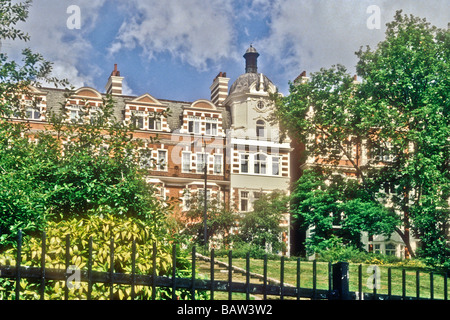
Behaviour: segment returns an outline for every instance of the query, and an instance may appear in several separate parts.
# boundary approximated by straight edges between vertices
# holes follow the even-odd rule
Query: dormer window
[[[151,130],[155,130],[160,131],[161,129],[161,118],[156,117],[154,112],[150,112],[150,117],[148,118],[149,124],[149,129]]]
[[[84,112],[83,111],[81,106],[77,105],[70,105],[69,107],[68,105],[69,115],[69,121],[73,123],[82,123],[83,121]]]
[[[213,135],[213,136],[217,135],[217,123],[208,123],[207,121],[206,126],[206,134],[209,135]]]
[[[40,120],[41,116],[40,110],[38,108],[28,107],[26,110],[26,117],[27,119],[36,120]]]
[[[188,122],[188,129],[189,133],[193,133],[198,134],[200,133],[200,121],[196,121],[192,120]]]
[[[139,129],[143,130],[144,128],[144,116],[142,115],[134,115],[134,126],[138,129]]]

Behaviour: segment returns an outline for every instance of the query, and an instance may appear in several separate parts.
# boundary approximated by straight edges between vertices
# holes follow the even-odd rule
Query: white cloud
[[[226,2],[215,0],[211,1],[193,0],[159,1],[144,1],[135,0],[127,2],[126,7],[130,15],[122,25],[117,36],[117,41],[110,46],[109,51],[112,55],[122,50],[131,50],[141,47],[143,55],[150,59],[159,54],[169,54],[173,57],[200,70],[206,70],[211,63],[218,63],[223,59],[232,56],[235,47],[232,20],[232,7]]]
[[[80,9],[81,29],[71,29],[67,28],[67,21],[71,15],[66,9],[74,3],[70,0],[62,0],[58,1],[50,0],[40,0],[34,2],[30,9],[29,16],[25,24],[19,26],[30,35],[30,41],[25,43],[21,42],[14,42],[9,53],[11,56],[17,58],[24,47],[30,47],[35,52],[42,54],[45,59],[53,62],[53,75],[59,78],[67,78],[75,86],[79,86],[92,85],[95,75],[95,67],[86,68],[90,72],[84,72],[80,71],[80,65],[85,64],[89,64],[89,57],[93,47],[91,43],[86,39],[86,35],[94,29],[99,15],[99,10],[106,0],[81,0],[76,2]]]
[[[269,56],[266,60],[278,63],[284,79],[294,80],[304,69],[309,73],[317,71],[322,67],[327,68],[334,64],[340,63],[346,66],[350,72],[355,72],[354,68],[358,58],[354,54],[362,46],[370,45],[372,47],[384,39],[385,24],[393,19],[396,10],[403,9],[404,13],[425,17],[429,21],[439,27],[446,27],[449,17],[449,12],[448,0],[436,0],[432,2],[403,0],[399,1],[377,0],[335,0],[331,1],[317,0],[275,0],[273,4],[270,20],[270,32],[268,36],[255,43],[259,51]],[[381,14],[381,29],[371,29],[367,28],[367,20],[370,16],[366,9],[371,5],[379,6]]]

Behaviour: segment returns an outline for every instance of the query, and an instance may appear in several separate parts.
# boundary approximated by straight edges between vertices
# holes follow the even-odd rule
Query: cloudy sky
[[[244,60],[242,56],[251,43],[260,53],[259,70],[268,76],[284,94],[288,94],[288,82],[294,79],[304,70],[310,73],[337,63],[344,64],[352,73],[356,63],[355,52],[362,46],[369,45],[373,47],[384,38],[385,24],[392,20],[396,10],[402,9],[406,13],[422,17],[438,27],[445,28],[450,21],[450,0],[227,0],[34,0],[27,23],[20,26],[31,35],[31,41],[25,44],[18,42],[5,42],[2,49],[13,56],[25,45],[44,55],[46,59],[54,62],[54,71],[57,76],[69,79],[75,87],[90,86],[102,92],[115,63],[125,78],[125,93],[135,95],[149,93],[157,98],[186,101],[210,97],[209,88],[214,78],[220,71],[227,72],[231,84],[244,70]]]

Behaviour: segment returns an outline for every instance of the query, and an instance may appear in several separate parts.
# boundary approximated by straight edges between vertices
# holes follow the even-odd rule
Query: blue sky
[[[450,20],[449,0],[424,1],[420,0],[273,0],[164,0],[35,0],[28,21],[21,27],[31,35],[31,41],[25,44],[18,42],[5,42],[2,48],[12,56],[17,55],[20,49],[27,46],[54,62],[54,73],[59,77],[68,78],[76,87],[91,86],[102,92],[115,63],[125,78],[125,93],[132,95],[150,94],[156,98],[185,101],[208,98],[210,94],[209,88],[215,76],[221,71],[226,72],[231,84],[244,70],[244,60],[242,56],[251,43],[260,52],[259,70],[268,76],[279,88],[283,94],[288,94],[288,83],[305,70],[310,73],[337,63],[343,64],[353,73],[356,60],[354,53],[361,46],[369,45],[373,47],[384,38],[385,24],[391,20],[398,9],[424,18],[438,27],[445,28]],[[69,29],[66,22],[72,16],[66,9],[75,4],[80,10],[81,25],[79,29]],[[373,13],[367,9],[374,4],[380,9],[380,28],[370,29],[367,24]]]

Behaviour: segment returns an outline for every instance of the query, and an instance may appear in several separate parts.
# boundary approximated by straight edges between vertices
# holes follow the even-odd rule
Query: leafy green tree
[[[291,83],[289,96],[282,99],[278,98],[276,117],[291,134],[306,144],[306,158],[310,164],[342,170],[342,165],[351,168],[346,172],[357,179],[365,197],[361,200],[365,203],[364,207],[377,209],[380,204],[389,206],[401,215],[401,220],[392,220],[394,230],[405,242],[407,255],[416,256],[410,244],[410,232],[421,240],[421,247],[418,253],[433,263],[448,263],[450,249],[446,246],[449,215],[449,129],[449,53],[450,30],[439,29],[416,17],[404,15],[399,11],[392,22],[387,24],[386,39],[378,44],[375,51],[368,47],[357,52],[358,59],[357,74],[363,78],[362,83],[357,83],[344,66],[338,65],[312,74],[309,81],[301,84]],[[350,210],[345,218],[349,220],[364,220],[357,210]],[[324,201],[336,201],[333,197],[325,197]]]
[[[17,230],[22,229],[25,235],[42,230],[48,221],[78,218],[82,219],[96,212],[99,207],[110,207],[110,214],[140,218],[152,227],[155,234],[163,240],[169,237],[165,223],[168,207],[156,198],[154,188],[146,183],[144,173],[140,167],[142,153],[137,151],[142,147],[144,142],[133,137],[133,127],[115,119],[113,110],[115,103],[110,95],[105,98],[101,107],[94,112],[88,102],[81,106],[83,116],[77,121],[70,121],[66,108],[72,92],[67,89],[66,100],[61,103],[61,111],[47,112],[48,125],[45,130],[38,133],[32,131],[26,120],[10,121],[13,119],[25,119],[26,111],[23,105],[23,97],[32,97],[32,107],[37,107],[39,100],[30,90],[30,86],[38,87],[44,81],[67,87],[69,83],[51,77],[52,64],[39,55],[26,48],[23,52],[23,63],[11,62],[6,55],[0,53],[0,172],[0,240],[2,244],[14,243]],[[0,18],[6,21],[0,29],[2,38],[28,40],[28,36],[14,27],[17,21],[25,21],[31,1],[14,4],[10,1],[1,1],[0,6]]]
[[[229,204],[216,197],[207,198],[207,216],[206,214],[207,237],[208,243],[218,245],[216,246],[229,245],[232,240],[232,228],[236,226],[237,218],[235,211]],[[193,240],[195,244],[204,245],[204,207],[205,203],[203,193],[198,192],[190,195],[189,200],[188,209],[185,214],[182,222],[180,222],[183,226],[181,232],[184,236],[189,238],[189,242]]]
[[[22,117],[26,114],[22,104],[22,96],[30,96],[29,85],[37,85],[40,80],[57,85],[65,85],[68,81],[51,78],[52,65],[40,55],[27,48],[22,51],[22,62],[11,61],[6,54],[0,52],[0,183],[0,243],[4,243],[11,234],[15,234],[18,229],[33,231],[42,227],[45,208],[43,201],[42,189],[33,183],[34,176],[32,172],[45,166],[48,154],[45,149],[40,149],[31,141],[30,128],[26,122],[9,122],[8,117]],[[14,26],[19,22],[24,22],[28,16],[28,10],[32,2],[28,0],[23,2],[1,1],[0,6],[0,41],[7,39],[29,41],[29,36]],[[33,108],[38,103],[38,99],[31,99]],[[36,155],[40,154],[46,156],[42,159]]]
[[[374,203],[364,189],[360,185],[356,179],[349,179],[341,175],[315,168],[306,170],[297,183],[291,197],[291,209],[294,218],[300,222],[300,227],[306,231],[310,226],[312,231],[310,236],[306,241],[306,249],[308,254],[326,249],[329,240],[335,237],[341,239],[342,244],[362,249],[361,236],[362,232],[372,235],[382,234],[388,236],[394,232],[394,227],[399,219],[397,215],[380,204]]]
[[[408,228],[421,240],[420,255],[428,259],[430,263],[449,263],[450,250],[446,244],[450,212],[449,208],[450,188],[450,97],[450,29],[439,29],[418,17],[403,15],[398,11],[394,20],[387,25],[386,38],[375,50],[368,49],[357,52],[359,59],[356,70],[364,79],[361,88],[364,109],[371,118],[366,120],[369,126],[379,128],[376,133],[381,143],[388,143],[393,152],[391,165],[384,168],[379,176],[373,175],[373,182],[377,185],[387,183],[393,186],[395,196],[391,199],[395,208],[403,213],[404,239],[408,236]],[[374,137],[370,142],[379,145]]]
[[[273,252],[279,252],[285,249],[285,244],[281,236],[283,232],[287,232],[287,228],[282,226],[283,217],[288,211],[288,207],[289,197],[280,191],[274,191],[269,194],[261,194],[260,198],[253,203],[253,210],[247,213],[243,213],[239,221],[239,232],[236,238],[252,247],[256,247],[263,250],[270,248]]]

